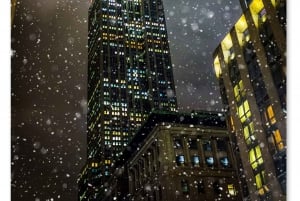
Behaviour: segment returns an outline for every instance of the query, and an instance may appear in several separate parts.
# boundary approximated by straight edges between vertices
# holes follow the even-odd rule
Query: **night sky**
[[[25,0],[18,3],[16,13],[12,27],[12,65],[11,69],[12,95],[11,111],[12,123],[11,127],[12,201],[45,201],[59,200],[68,201],[77,199],[77,175],[85,162],[86,154],[86,140],[87,50],[87,13],[89,5],[88,1],[70,0],[51,1],[35,0]],[[164,0],[172,59],[174,67],[174,75],[179,106],[180,111],[190,111],[194,109],[221,110],[221,100],[219,96],[218,85],[215,78],[212,65],[212,53],[219,43],[241,14],[238,0],[231,1],[219,0]]]

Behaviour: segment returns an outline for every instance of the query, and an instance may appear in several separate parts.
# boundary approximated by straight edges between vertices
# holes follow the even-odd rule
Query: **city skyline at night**
[[[49,1],[45,2],[21,1],[17,3],[14,21],[12,25],[12,35],[11,39],[12,49],[12,123],[11,138],[12,200],[70,200],[77,199],[77,186],[76,181],[81,168],[85,162],[87,154],[86,149],[87,83],[87,28],[89,3],[85,1],[68,1],[62,0],[57,2]],[[171,56],[178,111],[188,111],[201,109],[222,111],[223,107],[219,93],[218,84],[213,74],[213,66],[212,52],[240,16],[241,12],[238,1],[193,1],[163,0]]]
[[[105,182],[109,179],[114,171],[115,162],[126,148],[137,130],[147,118],[151,110],[177,111],[177,104],[167,31],[162,1],[135,0],[133,1],[110,0],[106,1],[94,1],[90,7],[89,12],[88,32],[89,36],[88,45],[88,80],[87,147],[87,160],[79,179],[79,200],[87,200],[96,199]]]

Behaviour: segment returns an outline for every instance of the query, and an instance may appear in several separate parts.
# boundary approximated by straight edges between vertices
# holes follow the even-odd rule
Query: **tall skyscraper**
[[[217,48],[213,56],[215,72],[220,84],[220,88],[223,102],[227,107],[228,111],[228,117],[231,123],[231,131],[236,134],[236,138],[243,165],[245,177],[248,183],[249,195],[249,199],[254,200],[285,200],[286,190],[286,1],[266,0],[248,0],[240,2],[244,11],[242,15],[231,30],[225,37]]]
[[[156,109],[170,111],[177,111],[177,105],[170,53],[168,42],[167,31],[162,0],[94,0],[89,10],[88,69],[88,107],[87,162],[80,176],[79,182],[80,188],[79,196],[80,200],[92,200],[103,183],[112,173],[115,159],[119,157],[136,131],[146,119],[151,110]]]

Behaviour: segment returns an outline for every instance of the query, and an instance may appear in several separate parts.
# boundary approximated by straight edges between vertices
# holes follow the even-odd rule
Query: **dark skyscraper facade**
[[[162,0],[95,0],[89,10],[88,66],[88,105],[87,162],[81,173],[79,180],[79,200],[92,200],[105,180],[109,178],[113,170],[114,162],[126,147],[136,131],[145,120],[153,109],[169,111],[177,111],[177,105],[169,47],[163,5]]]

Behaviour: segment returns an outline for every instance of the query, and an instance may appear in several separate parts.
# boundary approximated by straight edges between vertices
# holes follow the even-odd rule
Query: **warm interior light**
[[[216,77],[219,78],[222,73],[221,67],[218,55],[214,60],[214,66]]]
[[[244,38],[246,37],[244,34],[245,31],[248,27],[246,19],[244,15],[242,15],[235,25],[235,29],[237,34],[238,41],[240,46],[243,46],[244,42],[248,39]]]
[[[264,7],[264,5],[262,1],[263,0],[253,0],[249,7],[250,7],[250,11],[254,22],[256,27],[258,27],[258,24],[259,14]]]
[[[245,16],[243,15],[242,15],[237,22],[235,26],[236,30],[237,31],[243,33],[248,26],[246,20]]]
[[[225,37],[221,43],[221,45],[224,57],[225,62],[228,63],[229,58],[231,55],[230,49],[233,45],[232,40],[229,32]]]

